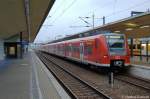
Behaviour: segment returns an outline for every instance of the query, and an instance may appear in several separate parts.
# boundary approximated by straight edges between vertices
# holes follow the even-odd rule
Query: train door
[[[69,57],[73,56],[72,55],[72,46],[73,45],[69,44],[69,50],[68,54],[69,52]]]
[[[82,41],[80,44],[80,58],[82,62],[84,59],[84,43]]]

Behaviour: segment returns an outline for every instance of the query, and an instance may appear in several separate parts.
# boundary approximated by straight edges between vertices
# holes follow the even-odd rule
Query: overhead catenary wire
[[[55,24],[54,23],[58,20],[59,17],[60,19],[60,15],[62,17],[65,12],[70,9],[77,0],[74,0],[62,11],[63,12],[59,14],[51,23]]]
[[[105,16],[105,17],[109,17],[116,14],[122,13],[126,11],[128,11],[136,7],[143,6],[143,4],[147,3],[149,1],[150,1],[150,0],[144,0],[146,1],[141,2],[130,7],[122,10],[117,11]]]
[[[103,8],[109,7],[107,6],[113,5],[111,4],[115,1],[113,0],[108,2],[107,2],[101,6],[101,10]],[[90,14],[90,15],[94,13],[92,12],[96,12],[97,9],[93,9],[95,10],[88,12],[86,16]]]
[[[85,20],[81,17],[79,17],[83,22],[89,25],[92,25],[90,23]]]
[[[113,0],[113,3],[115,1],[113,8],[114,6],[113,10],[114,9],[113,13],[111,13],[105,16],[106,17],[110,17],[114,15],[117,15],[126,11],[128,11],[132,9],[133,8],[139,7],[144,5],[143,4],[147,3],[149,0],[146,0],[136,4],[127,8],[117,11],[116,7],[117,5],[116,6],[117,0]],[[75,2],[77,0],[73,0],[69,5],[65,7],[59,15],[53,18],[53,21],[52,19],[50,23],[54,24],[54,23],[60,19],[60,17],[62,17],[66,11],[67,11],[71,8],[69,7],[73,7],[72,6]],[[111,6],[108,4],[112,4],[112,2],[107,2],[107,5],[105,2],[106,5],[105,5],[100,8],[103,8],[107,6],[108,5]],[[98,19],[102,19],[102,17],[100,18],[96,18]],[[92,11],[91,12],[92,14]],[[55,11],[55,13],[56,13],[56,12]],[[77,22],[76,21],[76,23],[77,23]]]
[[[66,0],[62,0],[58,6],[57,8],[56,6],[56,8],[51,15],[53,16],[51,17],[55,16],[56,12],[62,7],[62,4],[63,6]]]
[[[48,15],[46,20],[45,21],[45,22],[48,21],[48,18],[52,18],[57,14],[55,13],[59,11],[60,8],[61,10],[62,4],[63,6],[66,0],[62,0],[56,8],[57,9],[53,9],[55,10],[51,13],[53,14]],[[42,26],[46,27],[44,26],[49,27],[54,26],[50,24],[51,25],[47,24],[45,25],[44,23]],[[55,1],[55,3],[56,3],[56,2]]]
[[[147,0],[141,3],[141,2],[129,8],[125,9],[115,12],[116,8],[116,6],[117,0],[114,1],[114,0],[113,1],[114,3],[115,1],[114,5],[114,9],[113,13],[107,15],[104,17],[109,17],[115,14],[122,13],[123,12],[131,9],[138,6],[142,6],[142,4],[147,2],[148,1],[150,0]],[[63,15],[75,2],[77,0],[73,0],[68,7],[65,8],[62,13],[61,13],[50,23],[55,23],[59,17]],[[108,2],[104,4],[101,8],[103,8],[110,4],[112,4],[112,1],[110,2]],[[52,14],[55,14],[57,10],[54,10],[56,11]],[[64,2],[59,3],[62,4],[64,4]],[[103,19],[101,18],[96,18],[99,19]],[[59,6],[57,9],[60,8]],[[66,0],[62,0],[64,1]]]
[[[110,1],[105,3],[101,6],[101,9],[109,6],[113,4],[112,3],[115,1],[113,0]],[[93,14],[96,10],[95,8],[94,10],[87,13],[85,17],[87,17],[91,18],[91,15],[89,17],[89,13],[90,14],[94,15]],[[93,18],[96,19],[103,19],[104,17],[104,16],[100,18]],[[76,23],[79,22],[81,21],[76,21]],[[83,27],[87,27],[89,26],[85,26]],[[74,25],[74,22],[73,23]]]
[[[117,0],[115,0],[114,6],[113,10],[114,9],[113,13],[111,13],[105,16],[105,18],[112,17],[110,16],[116,15],[122,13],[126,11],[128,11],[134,8],[142,6],[147,3],[150,3],[149,0],[146,0],[142,2],[136,4],[132,6],[122,10],[116,11],[116,6]],[[95,19],[103,19],[104,15],[103,17],[97,18]]]

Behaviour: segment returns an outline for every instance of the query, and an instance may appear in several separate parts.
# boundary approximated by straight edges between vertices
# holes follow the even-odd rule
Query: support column
[[[103,25],[105,25],[105,16],[103,16]]]
[[[22,44],[22,32],[20,32],[20,58],[23,58],[23,53],[22,50],[23,52],[22,47],[23,47]]]
[[[142,41],[140,41],[140,61],[142,61]]]
[[[133,55],[133,38],[130,38],[130,45],[131,43],[130,49],[130,53],[132,54],[130,54],[132,59]]]
[[[146,60],[148,63],[148,43],[150,42],[146,41]]]

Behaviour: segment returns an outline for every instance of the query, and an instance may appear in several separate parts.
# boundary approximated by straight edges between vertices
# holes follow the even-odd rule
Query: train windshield
[[[120,55],[124,55],[125,53],[125,43],[124,36],[122,35],[108,35],[110,36],[106,36],[108,45],[108,47],[109,45],[110,55],[115,55],[119,54]]]

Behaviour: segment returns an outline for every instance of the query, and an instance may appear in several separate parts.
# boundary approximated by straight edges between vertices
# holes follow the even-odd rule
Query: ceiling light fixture
[[[150,27],[150,25],[146,25],[144,26],[139,27],[141,28],[146,28]]]
[[[121,31],[117,30],[113,32],[118,33]]]
[[[134,30],[131,28],[128,28],[124,30],[129,31]]]
[[[132,23],[126,23],[124,24],[130,27],[137,27],[139,25]]]

